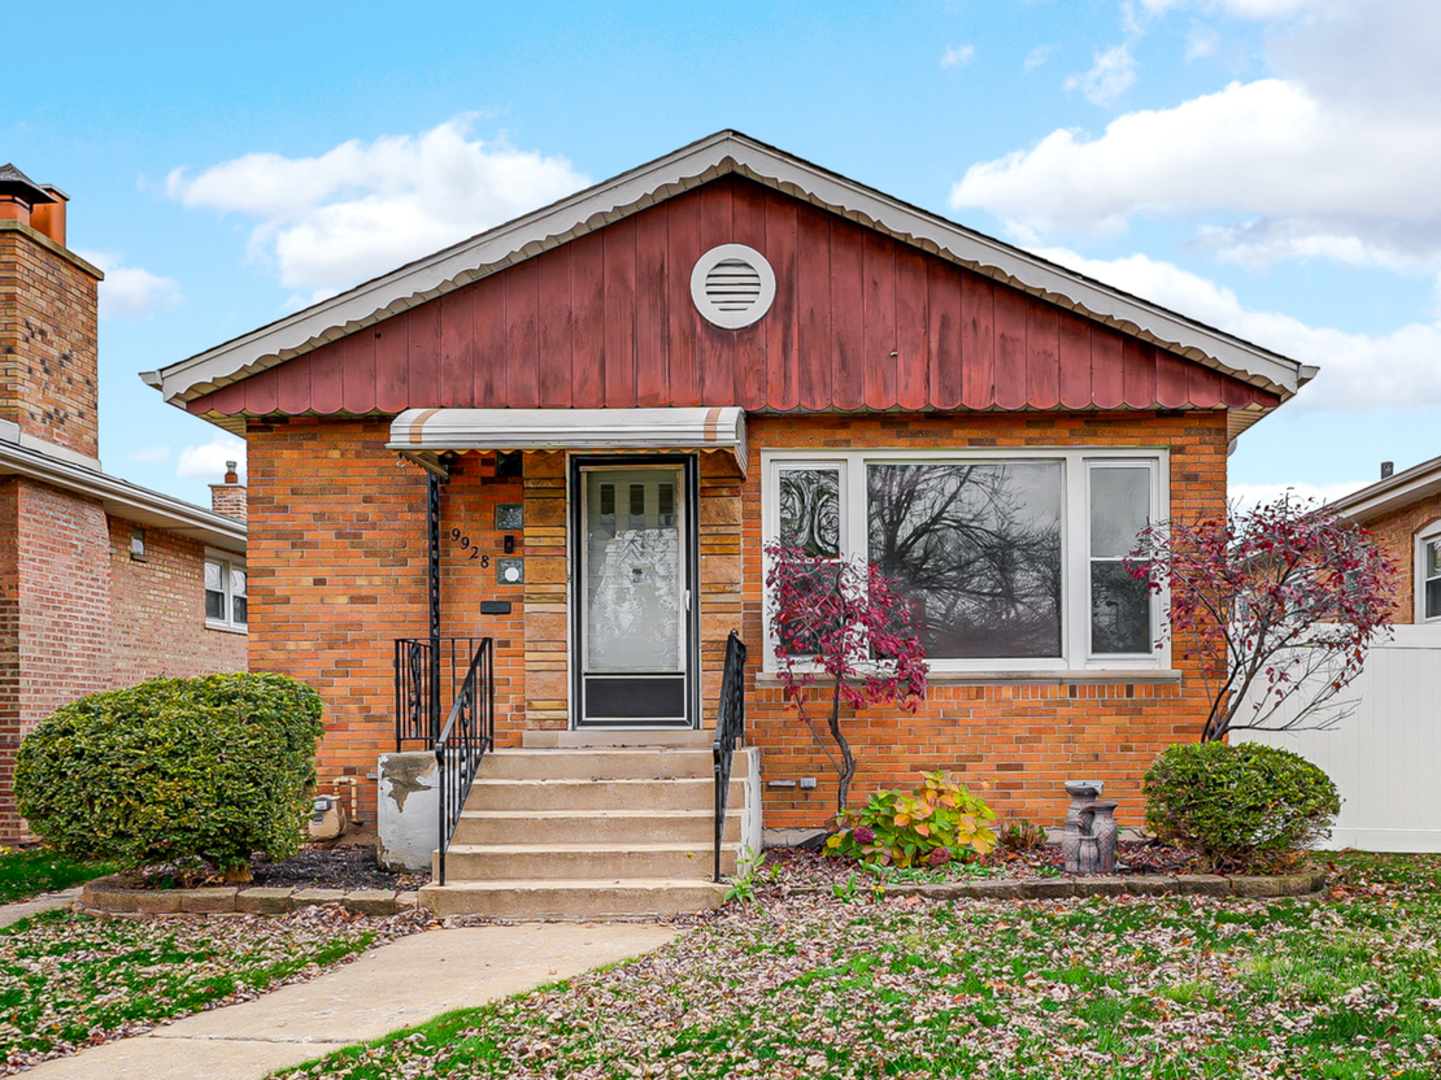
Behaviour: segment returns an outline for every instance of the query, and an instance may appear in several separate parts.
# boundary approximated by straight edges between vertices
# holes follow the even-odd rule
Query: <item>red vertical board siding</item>
[[[928,403],[928,375],[930,368],[930,351],[927,345],[928,312],[927,307],[928,287],[925,254],[907,245],[896,244],[896,349],[898,353],[896,400],[902,409],[916,411],[924,409]]]
[[[670,403],[681,407],[702,405],[697,341],[700,317],[691,298],[689,274],[702,253],[700,207],[699,200],[679,197],[666,203],[669,235],[668,254],[671,271],[668,280],[670,337],[669,342],[670,363],[669,374]]]
[[[1091,357],[1092,401],[1097,408],[1107,410],[1118,408],[1122,405],[1124,396],[1122,352],[1123,338],[1119,333],[1107,327],[1092,327]]]
[[[801,409],[822,410],[833,405],[831,377],[831,245],[830,240],[831,216],[808,206],[800,206],[797,219],[797,374],[798,378],[797,403]]]
[[[1092,405],[1091,364],[1092,336],[1090,321],[1069,312],[1061,312],[1059,330],[1059,404],[1066,409],[1086,409]]]
[[[603,231],[603,294],[605,327],[604,342],[604,402],[609,407],[627,407],[636,401],[635,374],[636,270],[635,217],[629,217]]]
[[[213,393],[190,403],[187,407],[189,411],[199,414],[211,408],[224,415],[235,415],[251,409],[248,389],[251,378],[222,387]]]
[[[343,349],[341,365],[343,381],[343,409],[348,413],[364,415],[376,408],[375,336],[371,330],[365,328],[342,339]]]
[[[440,400],[445,407],[458,408],[473,407],[474,335],[472,319],[476,290],[462,288],[445,294],[436,301],[440,308]]]
[[[288,414],[302,413],[310,408],[311,398],[310,372],[311,364],[310,354],[306,354],[287,361],[274,368],[276,379],[276,410]]]
[[[1155,354],[1156,376],[1155,386],[1157,403],[1164,408],[1180,408],[1187,404],[1188,389],[1187,362],[1163,350],[1157,350]]]
[[[776,296],[771,312],[761,321],[766,323],[766,385],[765,404],[778,411],[795,410],[799,404],[798,314],[800,302],[798,279],[798,205],[794,200],[769,190],[765,192],[766,244],[764,250],[776,276]]]
[[[574,314],[572,352],[573,383],[571,400],[576,407],[599,408],[605,405],[605,374],[604,235],[600,231],[578,238],[571,245],[571,302]]]
[[[410,309],[407,313],[409,341],[408,353],[411,400],[419,407],[440,406],[442,398],[440,305],[433,300]]]
[[[1013,289],[996,287],[994,297],[995,323],[995,404],[1003,409],[1011,410],[1023,408],[1027,402],[1027,356],[1028,304],[1026,295]]]
[[[472,316],[474,338],[473,399],[477,407],[498,407],[508,403],[506,340],[506,290],[503,277],[496,276],[486,279],[472,287],[475,294]]]
[[[1147,408],[1156,402],[1155,347],[1129,338],[1123,344],[1123,399],[1125,404],[1133,408]]]
[[[988,279],[968,273],[961,273],[959,282],[961,310],[961,369],[962,403],[965,408],[986,409],[994,406],[996,399],[996,295],[1000,290]]]
[[[830,352],[833,403],[837,409],[848,411],[859,409],[865,405],[866,358],[862,351],[864,340],[864,282],[863,245],[865,229],[846,219],[836,218],[831,222],[830,289]]]
[[[975,351],[973,337],[967,338],[963,307],[962,277],[956,269],[938,260],[928,258],[926,262],[930,401],[938,410],[949,411],[960,409],[964,399],[963,369],[969,354]]]
[[[670,358],[668,270],[670,266],[668,244],[669,224],[665,204],[642,211],[636,218],[636,342],[635,353],[636,405],[644,407],[671,404],[669,377]]]
[[[1027,334],[1027,406],[1039,409],[1054,409],[1059,401],[1059,309],[1047,304],[1032,303],[1029,307]]]
[[[701,405],[730,404],[734,399],[734,378],[733,361],[735,332],[717,327],[703,318],[697,321],[697,364]],[[700,207],[700,253],[704,253],[719,245],[733,242],[734,232],[732,219],[733,205],[731,177],[725,177],[697,190]]]
[[[537,257],[539,281],[539,370],[538,377],[539,403],[541,407],[558,408],[570,407],[572,400],[573,374],[573,329],[574,311],[571,301],[572,258],[574,248],[572,244],[548,251]]]
[[[343,379],[343,362],[345,345],[349,338],[342,338],[325,345],[310,354],[310,408],[321,415],[332,415],[344,407]]]
[[[539,385],[540,344],[539,325],[539,270],[536,259],[529,259],[505,271],[506,287],[505,307],[506,321],[506,367],[508,391],[508,406],[520,408],[538,407],[540,398]]]
[[[763,407],[766,399],[767,347],[768,332],[779,303],[779,291],[770,312],[755,323],[736,332],[731,356],[732,372],[732,402],[749,410]],[[774,268],[774,262],[767,249],[766,189],[757,184],[738,181],[733,188],[733,241],[749,246],[765,255]]]
[[[1238,380],[1232,379],[1225,379],[1222,385],[1222,400],[1225,405],[1234,408],[1245,408],[1270,396]]]
[[[372,331],[362,331],[373,333],[376,377],[376,408],[385,413],[398,413],[411,406],[409,387],[408,346],[408,322],[395,316],[375,326]]]
[[[896,325],[896,242],[890,237],[865,229],[862,237],[863,289],[863,339],[861,362],[864,369],[864,402],[869,409],[879,410],[892,409],[898,401],[897,382],[898,355]]]
[[[1188,401],[1191,406],[1204,409],[1217,407],[1221,401],[1221,389],[1223,377],[1220,373],[1197,364],[1188,364]]]

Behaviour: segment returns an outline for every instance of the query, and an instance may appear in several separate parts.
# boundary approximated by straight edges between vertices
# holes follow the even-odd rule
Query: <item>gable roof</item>
[[[360,285],[344,293],[141,377],[182,409],[189,402],[598,229],[687,190],[726,175],[737,174],[846,217],[937,256],[1113,327],[1288,400],[1317,369],[1200,323],[906,203],[729,129]]]
[[[1441,457],[1437,457],[1400,472],[1331,503],[1331,508],[1343,515],[1359,522],[1364,523],[1408,504],[1441,492]]]

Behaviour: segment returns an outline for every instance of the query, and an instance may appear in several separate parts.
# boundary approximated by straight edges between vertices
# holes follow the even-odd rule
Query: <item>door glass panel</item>
[[[682,603],[681,523],[676,512],[676,470],[627,470],[624,475],[628,511],[619,523],[614,519],[615,472],[585,472],[585,670],[592,673],[637,671],[674,672],[683,670],[684,625]]]

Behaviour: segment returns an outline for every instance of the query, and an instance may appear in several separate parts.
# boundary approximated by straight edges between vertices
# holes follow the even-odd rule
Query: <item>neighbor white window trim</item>
[[[1053,658],[931,659],[930,667],[935,676],[980,672],[1053,678],[1061,673],[1094,672],[1116,673],[1170,671],[1172,642],[1163,622],[1168,605],[1166,594],[1151,596],[1151,626],[1161,641],[1149,654],[1092,654],[1090,650],[1091,618],[1091,583],[1089,479],[1092,464],[1145,465],[1151,470],[1151,521],[1165,521],[1169,516],[1169,450],[1164,447],[957,447],[950,449],[877,448],[828,451],[815,449],[762,449],[762,537],[766,544],[779,537],[779,468],[840,468],[841,495],[842,555],[868,552],[866,464],[1004,463],[1011,461],[1058,461],[1062,468],[1061,542],[1061,656]],[[770,626],[770,589],[763,589],[765,645],[762,670],[770,674],[778,670],[777,644]]]
[[[1441,624],[1441,615],[1427,617],[1425,609],[1426,562],[1425,555],[1427,545],[1434,542],[1441,545],[1441,519],[1436,519],[1417,532],[1414,547],[1414,623]]]
[[[204,600],[203,593],[211,590],[204,588],[204,564],[216,563],[222,567],[225,619],[215,619],[205,615],[205,624],[208,629],[226,632],[248,634],[248,610],[246,623],[234,622],[233,613],[232,570],[238,569],[246,574],[247,582],[246,596],[248,609],[248,570],[245,558],[236,554],[206,547],[202,569],[202,605]]]

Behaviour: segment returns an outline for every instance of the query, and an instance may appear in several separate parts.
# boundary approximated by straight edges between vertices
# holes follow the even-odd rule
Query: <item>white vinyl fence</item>
[[[1441,626],[1397,626],[1392,641],[1371,646],[1363,672],[1342,695],[1360,700],[1356,711],[1331,730],[1316,731],[1236,733],[1240,737],[1295,751],[1325,770],[1336,784],[1344,801],[1327,847],[1400,852],[1441,852]]]

